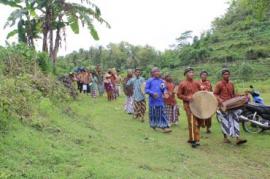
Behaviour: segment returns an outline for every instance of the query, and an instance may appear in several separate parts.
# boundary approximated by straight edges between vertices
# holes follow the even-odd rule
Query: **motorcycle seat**
[[[263,114],[266,115],[270,115],[270,106],[263,105],[259,104],[254,104],[250,103],[246,105],[246,108],[251,111],[256,112],[263,115]]]

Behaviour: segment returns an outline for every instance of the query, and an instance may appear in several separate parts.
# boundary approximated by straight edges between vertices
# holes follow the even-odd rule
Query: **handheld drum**
[[[199,91],[194,94],[192,100],[189,105],[192,113],[195,116],[200,119],[207,119],[211,117],[217,110],[218,106],[218,102],[216,98],[212,92],[203,91]]]

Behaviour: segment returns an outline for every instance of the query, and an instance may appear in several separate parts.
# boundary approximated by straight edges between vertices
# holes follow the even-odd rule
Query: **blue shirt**
[[[145,81],[143,77],[134,77],[130,79],[127,83],[128,87],[129,85],[133,85],[133,99],[136,101],[141,101],[145,99],[145,97],[141,88],[143,84]]]
[[[163,94],[167,91],[165,83],[162,79],[158,78],[151,78],[147,80],[145,89],[145,93],[148,94],[149,94],[149,105],[152,106],[164,106],[164,103]],[[158,95],[158,97],[156,98],[154,98],[154,94],[157,93]]]

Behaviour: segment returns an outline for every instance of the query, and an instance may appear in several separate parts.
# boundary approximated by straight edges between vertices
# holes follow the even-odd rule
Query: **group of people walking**
[[[104,92],[106,92],[108,101],[115,100],[120,94],[120,82],[123,86],[123,91],[126,97],[124,109],[127,113],[133,116],[133,118],[143,122],[145,121],[146,105],[146,96],[148,96],[149,125],[152,129],[167,133],[172,132],[171,126],[178,124],[180,115],[176,97],[177,98],[183,101],[183,107],[186,113],[189,133],[188,143],[190,143],[193,148],[200,146],[200,127],[206,128],[206,133],[211,133],[211,129],[212,119],[200,119],[193,114],[190,108],[190,102],[192,102],[194,94],[199,91],[204,91],[213,92],[217,99],[220,105],[225,101],[233,98],[237,95],[233,84],[230,80],[230,71],[224,68],[221,72],[221,81],[219,81],[213,90],[211,82],[208,79],[208,71],[201,71],[199,81],[194,80],[194,68],[185,68],[184,73],[185,79],[178,84],[175,83],[170,75],[162,76],[160,70],[156,67],[151,70],[151,77],[146,81],[141,75],[141,69],[137,68],[134,70],[128,70],[127,74],[123,82],[115,69],[111,69],[104,73],[98,65],[94,71],[90,71],[83,69],[73,75],[74,80],[77,82],[78,90],[82,93],[91,93],[92,98],[96,98],[98,93],[102,97]],[[230,110],[225,112],[217,111],[217,117],[221,125],[222,132],[224,137],[224,143],[231,143],[228,137],[232,137],[236,138],[236,144],[239,145],[247,142],[246,140],[240,139],[240,129],[238,116],[239,110]]]
[[[128,114],[132,114],[134,118],[143,122],[146,110],[146,104],[145,95],[149,95],[149,121],[150,127],[156,130],[160,129],[164,133],[172,132],[171,127],[173,124],[177,124],[179,119],[179,108],[176,101],[176,97],[183,101],[183,106],[186,113],[188,123],[189,135],[188,143],[190,143],[193,148],[200,146],[200,128],[205,127],[207,133],[211,133],[211,129],[212,119],[200,119],[193,115],[190,108],[190,102],[192,102],[194,94],[199,91],[206,91],[213,92],[217,99],[220,105],[225,101],[234,98],[236,95],[234,86],[230,79],[230,71],[224,68],[221,72],[221,81],[218,82],[213,90],[211,82],[207,79],[208,75],[208,71],[202,71],[200,74],[200,80],[198,81],[194,80],[194,68],[186,68],[184,72],[185,79],[177,85],[174,84],[170,74],[162,77],[159,68],[153,68],[151,72],[151,77],[146,81],[141,75],[141,69],[135,69],[133,73],[130,69],[126,77],[123,82],[123,87],[125,95],[126,95],[125,110]],[[224,138],[224,143],[231,143],[228,137],[236,137],[236,144],[238,145],[248,142],[240,137],[239,119],[236,116],[237,110],[230,110],[225,112],[218,112],[217,117],[221,123],[221,127]]]
[[[76,81],[77,85],[77,89],[78,89],[80,93],[89,94],[91,94],[92,98],[96,98],[98,93],[101,96],[103,96],[104,90],[103,83],[103,79],[102,75],[99,70],[99,68],[95,68],[97,69],[91,71],[84,68],[80,68],[75,72],[70,74],[71,78],[72,76],[73,81]]]
[[[89,94],[94,98],[98,97],[96,95],[103,96],[105,91],[107,95],[107,99],[110,101],[115,100],[119,95],[120,91],[119,86],[121,79],[117,74],[116,70],[114,69],[110,69],[105,73],[101,70],[101,66],[97,65],[95,70],[88,70],[84,68],[79,68],[76,72],[71,74],[73,80],[77,82],[77,87],[80,93]]]
[[[154,68],[151,73],[152,77],[146,81],[141,75],[141,70],[137,68],[132,73],[132,70],[129,70],[126,77],[123,82],[123,87],[125,95],[126,95],[125,110],[128,114],[132,114],[134,118],[144,122],[144,120],[146,109],[146,105],[145,94],[149,95],[149,114],[150,126],[154,129],[160,128],[165,132],[170,132],[170,126],[178,123],[179,109],[176,103],[175,94],[174,90],[175,86],[170,75],[166,76],[165,81],[161,77],[159,68]],[[164,101],[164,94],[168,97]]]

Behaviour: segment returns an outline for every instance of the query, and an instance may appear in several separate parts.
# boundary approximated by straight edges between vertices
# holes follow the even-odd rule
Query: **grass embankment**
[[[185,115],[182,110],[180,125],[173,128],[173,132],[169,134],[163,134],[150,129],[147,122],[143,123],[134,120],[122,111],[123,98],[111,103],[107,102],[105,98],[100,98],[95,101],[87,97],[80,96],[80,100],[67,104],[63,104],[62,108],[52,105],[48,100],[44,99],[36,107],[39,111],[35,117],[42,121],[43,127],[26,125],[17,120],[12,120],[7,133],[1,134],[0,143],[0,178],[269,178],[270,161],[269,163],[270,151],[269,132],[257,135],[242,133],[244,137],[248,139],[248,143],[243,146],[227,145],[222,143],[222,137],[217,120],[213,120],[213,133],[208,135],[202,130],[201,148],[193,149],[186,143],[188,133]],[[263,97],[267,98],[266,102],[270,103],[269,89],[266,85]]]

